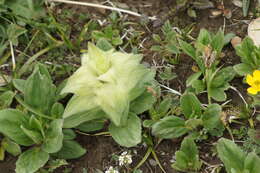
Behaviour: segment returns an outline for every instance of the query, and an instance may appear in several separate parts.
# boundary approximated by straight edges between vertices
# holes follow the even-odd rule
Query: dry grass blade
[[[107,6],[98,4],[83,2],[74,1],[64,0],[48,0],[48,2],[55,2],[64,3],[78,5],[93,7],[98,8],[108,9],[114,11],[120,12],[128,14],[139,17],[140,17],[144,16],[140,14],[132,11],[122,9],[114,7]],[[148,17],[148,19],[152,20],[156,20],[156,17]]]

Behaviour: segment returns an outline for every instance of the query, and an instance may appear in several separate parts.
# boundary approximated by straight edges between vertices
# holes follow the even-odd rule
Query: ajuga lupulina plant
[[[155,74],[153,70],[149,69],[142,64],[140,64],[142,57],[141,55],[124,53],[115,51],[114,50],[104,51],[94,45],[94,44],[88,43],[88,53],[83,55],[81,66],[68,80],[61,93],[73,93],[74,95],[66,107],[63,117],[65,120],[64,126],[69,128],[74,127],[84,122],[100,118],[108,118],[116,126],[123,126],[126,124],[130,111],[131,113],[130,103],[144,93],[148,84],[152,82]]]

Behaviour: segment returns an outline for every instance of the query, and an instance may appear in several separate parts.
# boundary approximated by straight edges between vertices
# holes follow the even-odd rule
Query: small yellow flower
[[[254,95],[258,93],[260,90],[260,70],[255,70],[253,73],[253,75],[247,75],[246,77],[246,81],[251,87],[250,86],[247,90],[247,92]]]

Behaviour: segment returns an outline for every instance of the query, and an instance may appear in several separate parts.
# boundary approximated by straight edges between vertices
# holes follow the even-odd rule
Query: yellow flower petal
[[[253,73],[253,79],[254,77],[256,81],[257,79],[260,80],[260,70],[255,70]]]
[[[254,95],[257,94],[258,91],[257,88],[256,88],[251,87],[247,89],[247,92]]]
[[[254,79],[252,75],[247,75],[246,78],[246,82],[250,85],[252,86],[253,85],[255,80]]]

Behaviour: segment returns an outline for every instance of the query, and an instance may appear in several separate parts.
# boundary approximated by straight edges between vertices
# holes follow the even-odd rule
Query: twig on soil
[[[114,8],[116,8],[116,6],[109,0],[108,0],[103,3],[108,3],[109,4]],[[120,17],[122,17],[122,13],[120,11],[118,12]]]
[[[218,168],[224,166],[221,164],[212,165],[204,160],[201,159],[202,162],[207,166],[206,171],[207,169],[211,170],[211,173],[215,173],[215,170]]]
[[[82,132],[78,130],[76,130],[76,132],[82,135],[89,136],[111,136],[109,132],[102,132],[94,134],[90,134]]]
[[[226,105],[232,101],[232,99],[228,100],[222,104],[221,105],[222,107]]]
[[[170,92],[177,95],[181,96],[182,94],[179,92],[164,85],[160,84],[159,83],[160,86],[166,89]]]
[[[246,106],[247,108],[248,106],[248,105],[246,101],[242,95],[235,87],[231,86],[229,87],[236,92],[237,92],[237,93],[241,99],[242,99]]]
[[[16,67],[16,63],[15,58],[13,46],[12,42],[10,40],[9,44],[10,42],[10,47],[12,59],[12,63],[13,65],[12,68],[13,66],[13,71],[14,71]]]
[[[158,156],[157,158],[156,152],[152,149],[151,153],[156,161],[158,165],[162,171],[163,173],[167,173],[166,172],[160,162]]]
[[[120,12],[128,14],[139,17],[141,17],[145,16],[138,13],[128,10],[126,10],[118,8],[108,6],[97,4],[84,2],[80,2],[67,0],[48,0],[48,2],[53,2],[66,3],[68,4],[79,5],[92,7],[99,8],[108,9],[114,11]],[[149,17],[147,18],[151,20],[155,20],[157,19],[154,15],[153,17]]]
[[[136,166],[133,170],[136,170],[144,164],[152,152],[152,148],[150,146],[147,151],[146,152],[146,153],[142,159]]]

